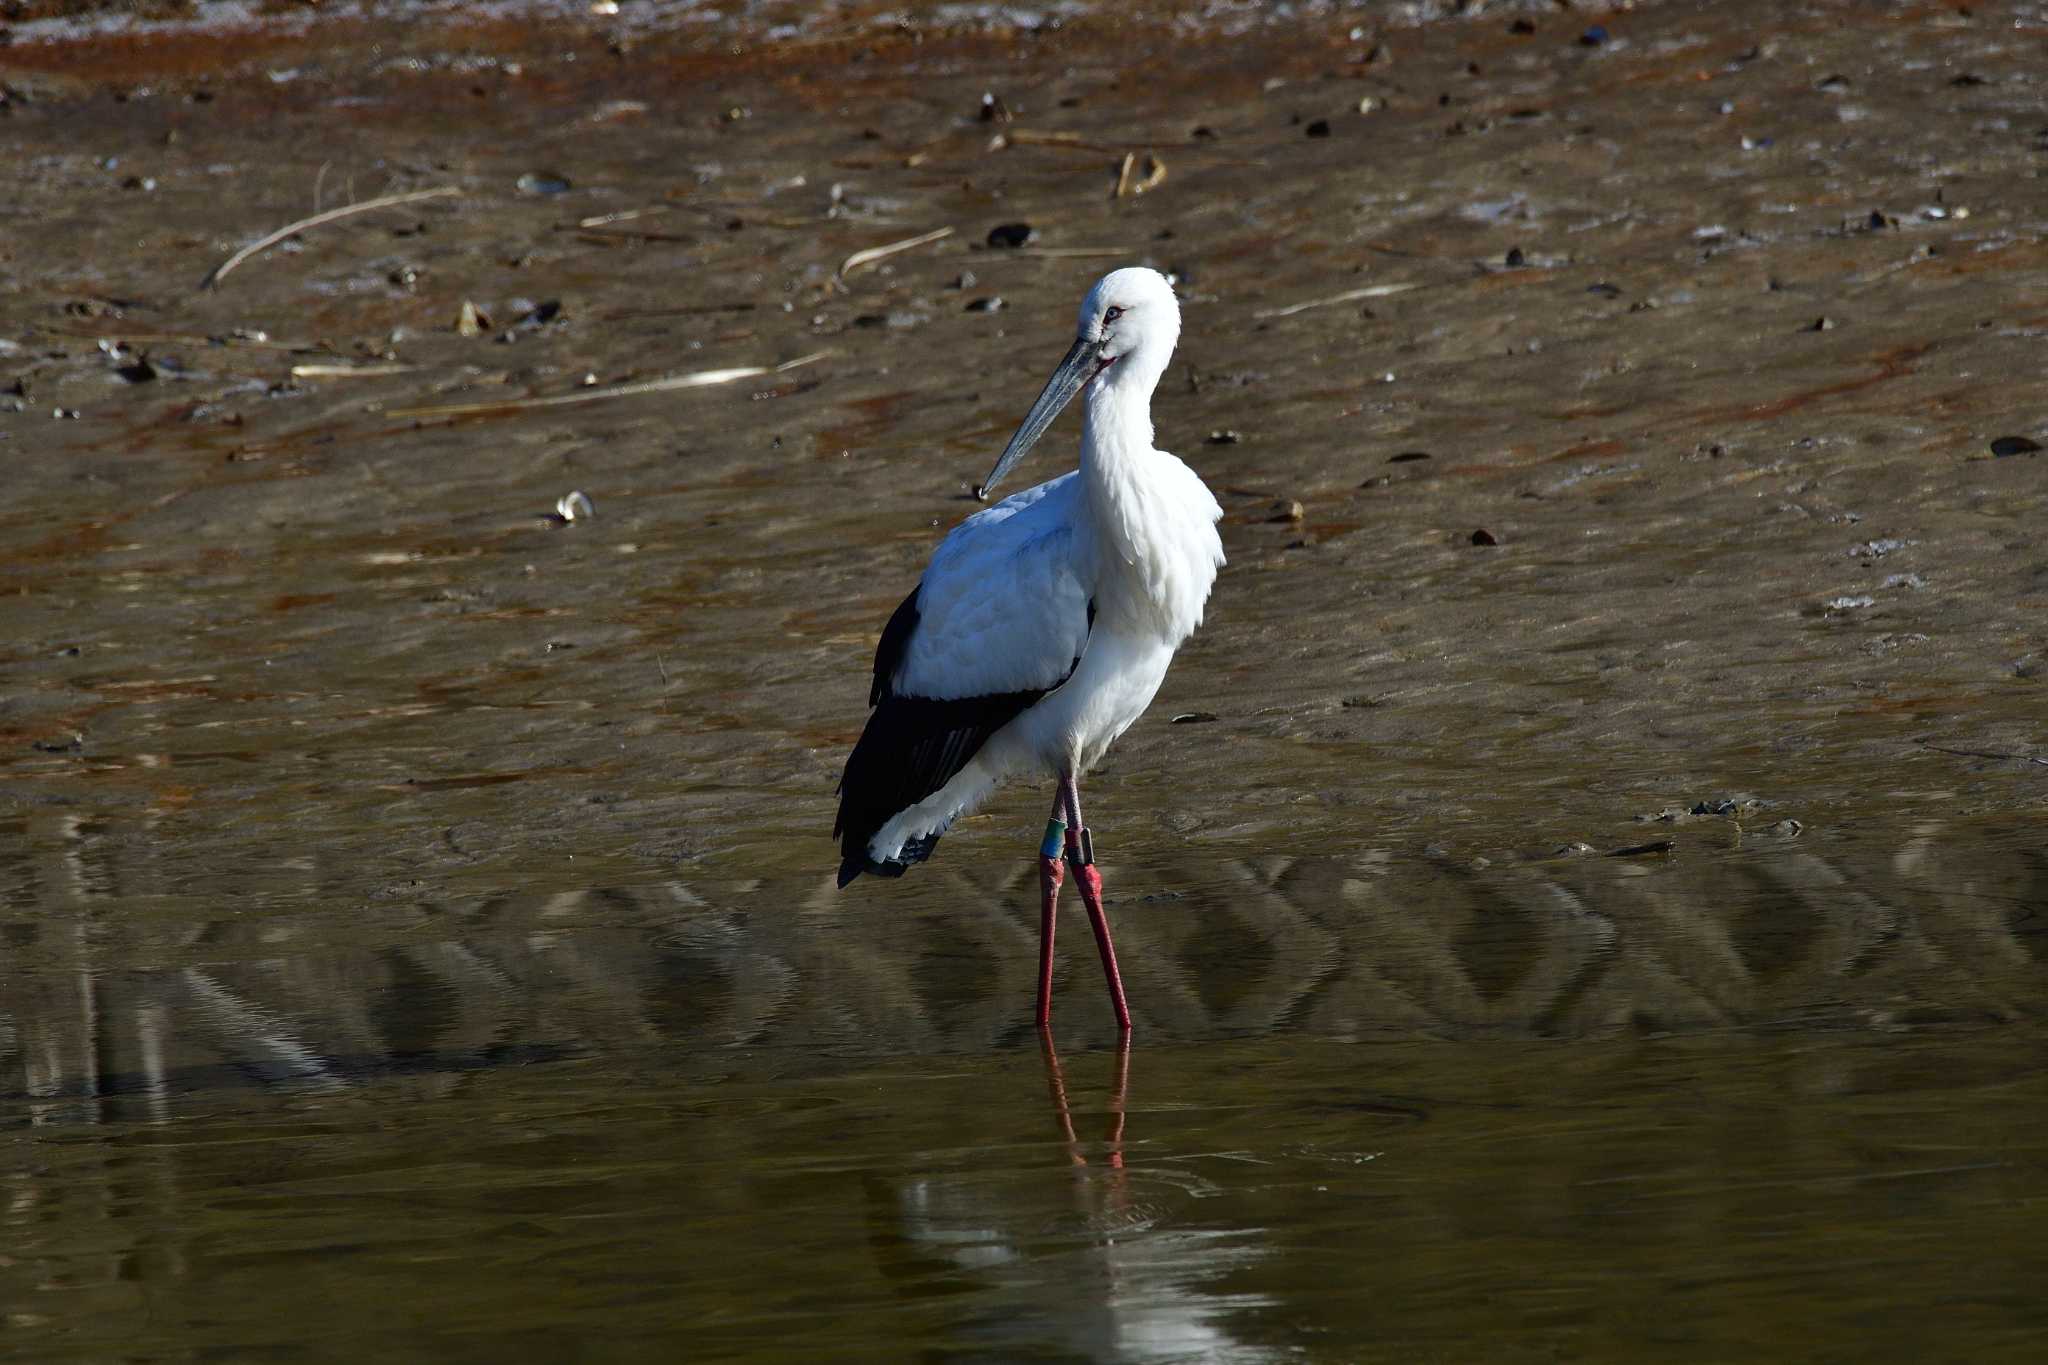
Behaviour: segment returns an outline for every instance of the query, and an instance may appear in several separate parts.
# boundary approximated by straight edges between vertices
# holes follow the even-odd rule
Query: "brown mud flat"
[[[865,10],[778,43],[742,20],[621,37],[603,21],[390,24],[363,17],[250,35],[209,30],[24,42],[0,50],[6,155],[27,169],[0,252],[9,498],[3,520],[9,798],[178,809],[188,838],[359,847],[366,876],[435,873],[441,812],[377,795],[457,768],[554,774],[496,812],[507,841],[658,864],[685,850],[742,867],[822,865],[835,765],[860,722],[867,644],[1023,404],[1091,277],[1130,259],[1174,270],[1187,297],[1187,343],[1156,404],[1162,442],[1202,468],[1233,514],[1212,619],[1102,781],[1117,843],[1327,851],[1363,840],[1489,856],[1625,841],[1634,814],[1749,794],[1808,828],[2044,809],[2042,455],[1993,456],[1996,438],[2048,436],[2037,393],[2046,285],[2030,29],[1986,13],[1661,5],[1604,20],[1516,11],[1432,23],[1300,22],[1222,34],[1148,11],[1038,26],[880,24]],[[824,352],[804,368],[726,387],[438,418],[436,408],[558,397],[702,369],[772,365]],[[193,287],[238,247],[317,208],[438,186],[461,194],[334,221],[248,259],[206,293]],[[263,761],[261,780],[215,790],[180,766],[222,724]],[[945,228],[953,234],[838,278],[853,253]],[[1125,152],[1166,168],[1149,193],[1114,195]],[[1037,234],[1021,252],[985,247],[991,228],[1022,220]],[[574,488],[598,515],[567,527],[543,519]]]

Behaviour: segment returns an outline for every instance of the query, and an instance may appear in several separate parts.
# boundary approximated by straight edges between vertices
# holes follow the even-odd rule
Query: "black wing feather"
[[[893,693],[893,676],[902,664],[920,616],[916,603],[922,587],[921,581],[892,614],[884,629],[877,647],[869,706],[875,706]]]
[[[868,858],[868,845],[880,828],[896,815],[939,790],[969,762],[992,735],[1055,688],[1033,689],[958,699],[935,699],[898,694],[893,684],[919,620],[916,590],[892,614],[878,645],[870,700],[875,709],[846,764],[839,788],[841,799],[833,833],[841,841],[842,858],[837,881],[842,888],[863,872],[886,877],[901,876],[911,864],[928,859],[940,836],[935,834],[905,844],[898,861],[880,863]],[[1089,603],[1089,619],[1092,626],[1095,604]]]

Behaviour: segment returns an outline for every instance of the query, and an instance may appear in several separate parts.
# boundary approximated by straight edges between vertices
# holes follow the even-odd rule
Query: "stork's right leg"
[[[1069,826],[1066,832],[1066,854],[1075,872],[1078,892],[1089,914],[1113,1007],[1120,1030],[1127,1035],[1132,1027],[1102,896],[1102,882],[1092,857],[1092,839],[1081,819],[1077,779],[1069,773],[1061,782],[1059,798]]]
[[[1042,894],[1041,939],[1036,1020],[1039,1029],[1050,1029],[1050,1020],[1056,907],[1064,876],[1062,848],[1066,828],[1064,794],[1062,790],[1055,794],[1054,806],[1042,844],[1039,861]]]

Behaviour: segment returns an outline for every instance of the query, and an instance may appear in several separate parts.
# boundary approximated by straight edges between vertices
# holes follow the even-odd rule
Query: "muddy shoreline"
[[[8,156],[31,167],[1,262],[13,485],[5,519],[11,799],[163,809],[207,839],[208,813],[255,808],[232,837],[339,841],[413,866],[449,823],[434,801],[375,794],[456,777],[547,783],[469,792],[512,843],[796,866],[860,715],[866,643],[1006,428],[1086,280],[1126,258],[1174,269],[1187,296],[1188,344],[1159,401],[1160,430],[1226,497],[1231,568],[1157,711],[1110,762],[1119,819],[1168,837],[1317,849],[1360,838],[1488,855],[1625,842],[1634,815],[1751,795],[1818,835],[1833,821],[2042,810],[2040,455],[1992,456],[1997,437],[2039,437],[2042,248],[2024,31],[1940,7],[1879,17],[1740,6],[1660,7],[1617,19],[1600,47],[1560,20],[1517,33],[1512,16],[1372,30],[1325,22],[1105,59],[1140,23],[1079,18],[1052,30],[897,31],[728,55],[681,31],[607,48],[601,24],[548,39],[515,24],[416,31],[370,58],[343,24],[250,63],[235,37],[8,48]],[[801,358],[828,356],[771,384],[438,421],[385,415]],[[445,184],[463,196],[349,219],[250,260],[210,293],[192,287],[235,248],[317,206]],[[191,767],[226,725],[256,771],[224,784]],[[850,254],[939,227],[955,234],[837,281]],[[1165,163],[1151,194],[1113,198],[1121,148]],[[1039,234],[1023,253],[985,248],[990,228],[1021,219]],[[542,519],[573,488],[599,515],[568,529]],[[522,194],[521,176],[566,179],[564,194]],[[998,93],[1013,122],[981,122],[982,92]],[[490,322],[475,338],[455,330],[465,301]]]

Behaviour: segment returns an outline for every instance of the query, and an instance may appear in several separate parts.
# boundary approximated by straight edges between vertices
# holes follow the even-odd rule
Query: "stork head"
[[[1080,308],[1076,340],[975,495],[985,501],[1004,475],[1018,462],[1078,391],[1092,383],[1129,395],[1129,401],[1147,403],[1174,350],[1180,331],[1180,309],[1169,282],[1158,272],[1141,266],[1115,270],[1098,281],[1085,297]]]
[[[1100,279],[1083,300],[1079,316],[1077,346],[1093,345],[1094,377],[1115,382],[1120,388],[1136,385],[1147,398],[1173,354],[1181,328],[1178,301],[1165,277],[1150,268],[1132,267],[1115,271]]]

